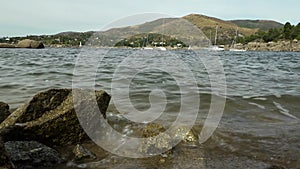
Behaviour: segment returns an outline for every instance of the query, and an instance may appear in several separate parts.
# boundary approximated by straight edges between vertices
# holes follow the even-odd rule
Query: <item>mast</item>
[[[218,24],[216,27],[215,40],[214,46],[215,45],[217,45],[217,41],[218,31]]]
[[[232,42],[231,46],[233,49],[236,42],[236,40],[238,36],[238,26],[236,29],[236,33]]]

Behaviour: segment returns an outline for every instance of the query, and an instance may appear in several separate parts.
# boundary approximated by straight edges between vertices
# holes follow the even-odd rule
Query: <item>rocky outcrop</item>
[[[0,102],[0,123],[4,121],[10,114],[9,109],[9,105],[3,102]]]
[[[39,49],[44,48],[44,44],[41,42],[28,39],[24,39],[26,40],[22,40],[19,42],[18,43],[16,46],[16,47],[21,48],[30,48]]]
[[[92,123],[89,126],[97,128],[100,126],[98,118],[100,118],[98,111],[99,110],[105,118],[106,116],[106,112],[110,99],[110,95],[103,91],[97,91],[73,89],[73,91],[78,102],[74,103],[72,89],[52,89],[39,93],[33,97],[30,101],[19,108],[15,111],[4,121],[0,125],[0,129],[9,128],[7,131],[2,134],[5,141],[14,140],[33,140],[40,142],[47,145],[71,145],[88,139],[87,135],[81,127],[82,123]],[[84,117],[84,122],[79,123],[78,116]],[[95,97],[97,104],[93,104],[93,96]],[[76,113],[75,110],[80,110],[80,113]]]
[[[57,166],[57,165],[62,163],[65,161],[56,150],[39,143],[35,141],[10,141],[5,143],[5,148],[12,161],[16,167],[16,168],[20,168],[24,169],[31,168],[52,167]]]
[[[16,46],[12,44],[6,43],[0,43],[0,48],[16,48]]]

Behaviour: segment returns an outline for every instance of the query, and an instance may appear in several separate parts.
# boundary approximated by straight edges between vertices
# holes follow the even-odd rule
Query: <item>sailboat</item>
[[[142,48],[142,50],[153,50],[153,48],[148,46],[149,35],[147,34],[146,44],[145,47]]]
[[[230,51],[239,52],[243,52],[247,50],[242,49],[237,49],[234,47],[236,42],[236,40],[238,36],[238,26],[236,29],[236,33],[233,41],[232,42],[231,46],[229,50]]]
[[[82,47],[82,44],[80,40],[79,47]]]
[[[164,42],[165,44],[164,39],[164,34],[163,36],[164,32],[164,25],[165,21],[163,18],[163,27],[162,38],[162,42],[160,42],[161,46],[156,48],[159,50],[164,51],[168,50],[164,47]]]
[[[207,50],[212,51],[224,51],[225,49],[221,47],[220,48],[217,44],[218,34],[218,26],[217,24],[216,29],[215,38],[214,45],[213,45],[208,48],[207,49]]]

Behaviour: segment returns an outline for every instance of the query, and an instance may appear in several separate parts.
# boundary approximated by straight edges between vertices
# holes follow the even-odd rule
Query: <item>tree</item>
[[[291,37],[292,33],[293,27],[288,21],[284,26],[283,31],[283,35],[285,39],[290,40],[292,39],[292,35]]]
[[[300,40],[300,23],[298,23],[297,26],[294,27],[291,34],[291,38],[294,39]]]

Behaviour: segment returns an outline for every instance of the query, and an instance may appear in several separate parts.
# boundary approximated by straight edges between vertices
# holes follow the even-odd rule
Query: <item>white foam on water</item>
[[[274,101],[273,100],[273,104],[279,109],[279,112],[286,116],[291,117],[291,118],[299,120],[300,119],[295,116],[289,113],[289,110],[285,109],[281,104]]]
[[[260,100],[264,101],[268,99],[263,97],[262,97],[259,97],[255,98],[252,99],[256,100]]]
[[[248,104],[253,105],[259,107],[257,108],[265,109],[265,106],[255,103],[251,102],[248,102]]]

